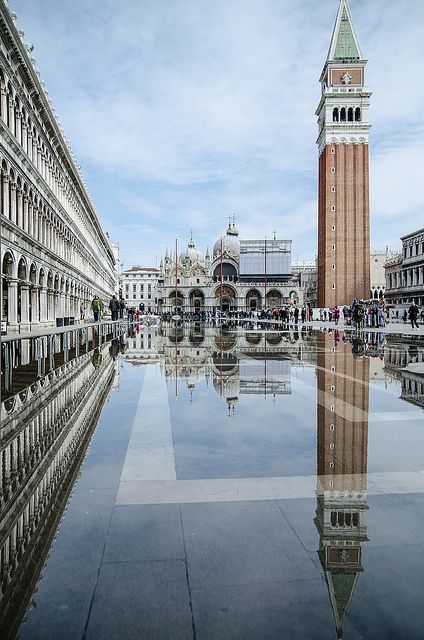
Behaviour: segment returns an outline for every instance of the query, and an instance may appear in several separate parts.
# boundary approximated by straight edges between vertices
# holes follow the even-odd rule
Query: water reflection
[[[348,611],[364,583],[357,580],[364,570],[363,549],[368,540],[367,517],[368,430],[371,390],[393,384],[404,401],[423,407],[423,375],[424,349],[420,343],[385,338],[376,334],[344,334],[338,331],[326,332],[264,330],[248,327],[216,327],[195,323],[180,326],[132,327],[130,335],[99,344],[93,342],[83,348],[71,343],[66,353],[53,349],[51,362],[48,350],[28,353],[26,363],[14,370],[13,391],[2,403],[1,474],[1,568],[2,628],[10,628],[12,637],[25,610],[96,427],[98,417],[110,390],[119,383],[119,359],[124,357],[136,380],[139,372],[131,367],[145,366],[155,388],[160,383],[159,369],[170,386],[163,385],[170,409],[169,431],[178,472],[175,482],[204,479],[258,479],[265,480],[307,476],[317,472],[316,505],[308,507],[307,522],[319,535],[318,555],[326,582],[338,637],[342,637]],[[198,406],[174,400],[172,390],[177,394]],[[219,422],[215,408],[232,419]],[[207,402],[210,422],[204,416]],[[390,397],[400,404],[394,392]]]
[[[78,353],[70,360],[69,354],[57,351],[54,358],[62,364],[37,379],[29,386],[4,400],[1,405],[2,430],[1,435],[1,475],[0,498],[1,522],[1,568],[0,578],[1,608],[0,627],[7,630],[8,637],[14,637],[35,585],[86,453],[101,411],[114,381],[116,349],[122,348],[122,340],[116,338],[110,343],[105,342],[93,349]],[[24,378],[16,371],[16,385],[21,387],[28,374],[24,364]]]
[[[362,546],[367,540],[367,526],[366,522],[367,500],[368,417],[369,401],[369,383],[370,361],[365,355],[366,344],[357,338],[353,338],[351,354],[346,345],[336,347],[332,334],[319,334],[317,344],[317,503],[315,522],[320,538],[319,557],[324,571],[339,639],[343,636],[343,622],[351,601],[359,574],[362,570]]]

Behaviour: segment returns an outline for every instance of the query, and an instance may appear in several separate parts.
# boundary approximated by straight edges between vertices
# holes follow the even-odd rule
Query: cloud
[[[81,165],[85,169],[101,215],[113,239],[119,241],[122,254],[134,263],[151,259],[177,235],[187,237],[191,227],[204,248],[225,229],[226,216],[236,210],[243,237],[260,237],[266,229],[292,238],[299,258],[313,259],[316,251],[317,133],[315,110],[320,97],[319,76],[326,56],[337,9],[336,1],[238,0],[156,2],[152,0],[128,0],[118,5],[113,0],[77,0],[70,2],[11,0],[11,6],[18,14],[18,26],[30,34],[41,73]],[[350,0],[351,9],[364,53],[368,57],[367,82],[372,89],[370,150],[373,243],[386,244],[387,222],[390,218],[390,243],[411,228],[422,226],[422,197],[420,191],[419,159],[423,154],[423,131],[421,113],[424,96],[416,61],[421,59],[421,27],[424,16],[424,4],[417,0],[408,2],[408,11],[401,5],[380,0]],[[138,239],[128,233],[128,225],[137,225]]]

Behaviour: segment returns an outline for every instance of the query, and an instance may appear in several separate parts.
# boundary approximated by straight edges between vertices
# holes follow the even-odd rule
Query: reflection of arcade
[[[421,408],[424,408],[424,347],[422,343],[402,341],[399,337],[395,340],[388,340],[384,356],[385,372],[394,378],[401,381],[401,398]]]
[[[366,533],[367,467],[369,383],[369,359],[364,357],[352,357],[350,344],[335,345],[331,334],[320,334],[318,338],[317,371],[317,476],[317,505],[315,522],[320,536],[319,556],[324,570],[339,639],[343,637],[343,621],[350,604],[359,572],[363,570],[361,562],[361,546],[367,539]]]
[[[103,406],[114,379],[115,367],[109,348],[105,347],[78,356],[51,372],[25,390],[3,402],[1,406],[2,429],[0,461],[1,465],[1,481],[0,504],[2,515],[0,533],[1,560],[0,577],[1,582],[0,599],[1,605],[0,626],[5,633],[4,638],[14,638],[32,593],[86,452]]]

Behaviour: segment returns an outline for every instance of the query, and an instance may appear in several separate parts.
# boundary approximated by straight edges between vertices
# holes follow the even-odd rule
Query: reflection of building
[[[393,304],[409,304],[413,299],[418,306],[424,304],[424,228],[406,235],[401,238],[402,242],[402,253],[391,257],[387,261],[385,266],[386,274],[386,301]]]
[[[249,311],[254,309],[275,308],[292,302],[303,304],[303,289],[299,286],[298,279],[292,277],[291,264],[291,241],[274,239],[270,240],[244,241],[239,239],[239,232],[234,223],[230,222],[225,235],[216,241],[212,256],[208,252],[203,256],[191,238],[186,249],[178,256],[167,252],[160,264],[158,288],[158,303],[159,311],[171,311],[177,308],[190,312],[213,311],[217,309],[227,310]]]
[[[305,367],[314,365],[314,352],[297,332],[290,333],[245,331],[245,333],[225,328],[218,329],[206,326],[202,323],[194,323],[190,325],[163,326],[157,341],[157,347],[165,377],[171,380],[181,380],[192,393],[201,380],[211,381],[216,392],[226,403],[232,412],[242,396],[255,394],[267,396],[291,394],[291,370],[293,366]]]
[[[347,0],[341,0],[329,51],[320,80],[322,87],[321,99],[316,113],[318,117],[319,175],[318,232],[318,307],[327,307],[351,303],[354,298],[368,299],[370,289],[369,177],[368,158],[368,133],[370,128],[368,117],[370,91],[366,88],[364,76],[366,61],[363,56],[350,13]]]
[[[31,386],[1,404],[2,429],[1,448],[0,539],[1,553],[0,626],[5,633],[4,638],[14,638],[35,585],[86,452],[103,406],[114,379],[115,365],[108,345],[78,356],[34,382]]]
[[[386,346],[384,356],[384,364],[385,372],[390,376],[401,382],[401,393],[400,397],[404,400],[420,407],[424,408],[424,346],[415,342],[402,341],[399,337],[396,342],[389,339]]]
[[[367,475],[369,381],[369,359],[364,357],[353,357],[350,344],[334,345],[332,334],[320,334],[318,338],[317,373],[317,505],[315,522],[320,536],[320,546],[319,555],[325,574],[339,638],[343,636],[343,622],[352,598],[358,575],[362,571],[361,548],[366,539]]]
[[[79,168],[57,119],[22,32],[18,32],[14,23],[16,18],[2,1],[0,7],[1,56],[0,69],[0,93],[1,177],[0,184],[2,243],[2,319],[7,320],[11,329],[24,328],[37,325],[45,326],[63,322],[63,318],[80,317],[81,305],[87,309],[95,293],[107,301],[115,291],[117,283],[115,258],[107,236],[103,230]]]
[[[147,268],[135,266],[123,272],[120,277],[120,288],[122,296],[125,300],[127,307],[133,307],[148,312],[157,312],[157,284],[159,271],[155,268]]]

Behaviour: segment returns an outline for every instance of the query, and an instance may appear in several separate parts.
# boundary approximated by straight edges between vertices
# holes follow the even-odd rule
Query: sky
[[[70,144],[78,160],[103,226],[113,242],[119,243],[121,266],[157,266],[167,247],[186,247],[191,231],[197,247],[204,252],[224,233],[233,212],[242,239],[273,237],[292,240],[293,260],[314,261],[317,248],[317,172],[318,164],[316,110],[320,96],[319,78],[325,61],[339,5],[336,0],[128,0],[9,0],[9,8],[17,13],[17,28],[25,31],[25,41],[34,45],[33,56]],[[350,7],[363,53],[368,60],[365,84],[374,92],[371,100],[370,167],[371,247],[380,250],[400,250],[399,237],[424,226],[423,179],[424,138],[422,60],[423,1],[350,0]]]

